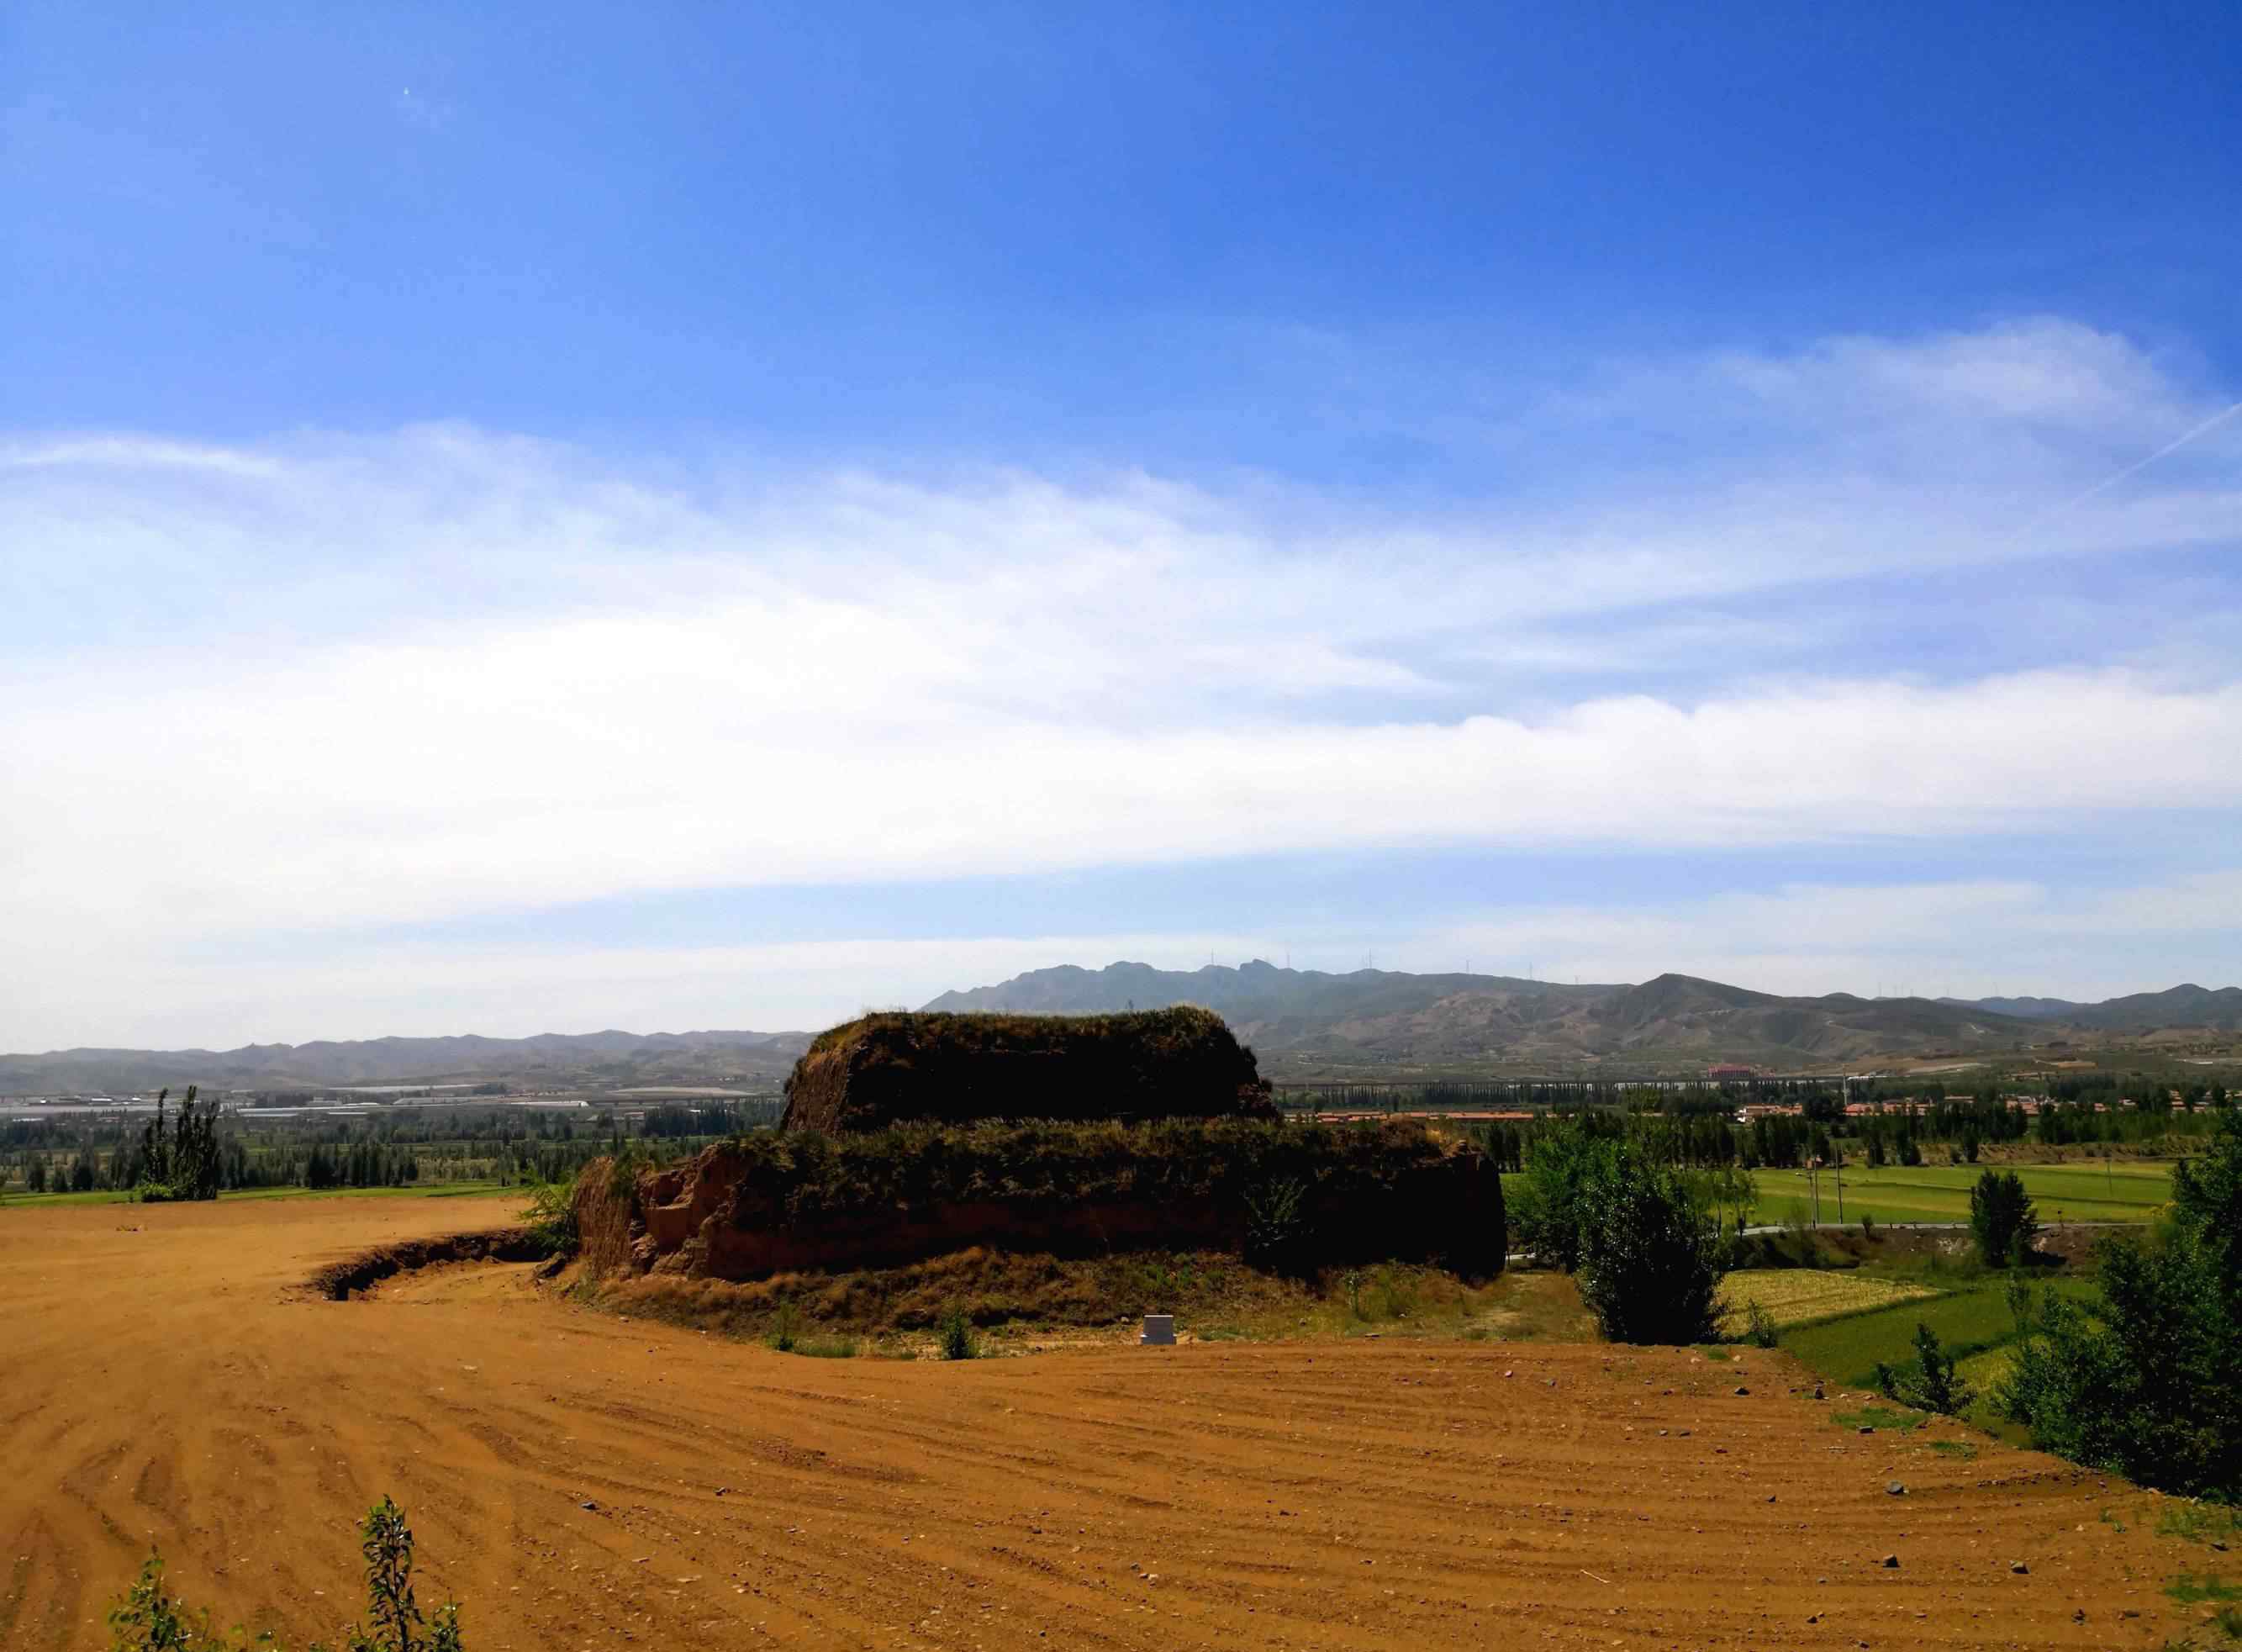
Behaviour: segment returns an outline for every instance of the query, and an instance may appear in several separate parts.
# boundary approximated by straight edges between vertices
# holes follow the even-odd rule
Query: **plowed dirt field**
[[[293,1641],[332,1629],[357,1603],[356,1519],[384,1491],[405,1504],[420,1542],[424,1602],[456,1594],[473,1652],[612,1647],[741,1648],[2157,1647],[2190,1627],[2160,1586],[2218,1556],[2158,1534],[2155,1501],[2122,1484],[1987,1442],[1972,1460],[1934,1453],[1924,1438],[1841,1428],[1779,1355],[1711,1363],[1682,1351],[1398,1341],[1102,1349],[962,1364],[805,1360],[548,1301],[516,1266],[465,1264],[398,1279],[365,1301],[321,1301],[298,1288],[315,1266],[374,1244],[512,1219],[509,1201],[337,1200],[0,1212],[0,1647],[103,1647],[102,1608],[156,1541],[188,1595]]]

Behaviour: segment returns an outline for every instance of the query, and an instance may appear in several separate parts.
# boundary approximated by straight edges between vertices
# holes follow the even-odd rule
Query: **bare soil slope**
[[[156,1540],[190,1595],[294,1638],[330,1629],[356,1600],[355,1519],[384,1490],[406,1504],[422,1546],[424,1602],[458,1594],[476,1652],[594,1647],[2156,1647],[2186,1627],[2158,1586],[2216,1556],[2158,1535],[2151,1499],[2042,1457],[1986,1445],[1973,1461],[1837,1427],[1778,1356],[1749,1353],[1741,1368],[1675,1352],[1396,1342],[1107,1350],[957,1365],[812,1360],[568,1308],[541,1298],[521,1266],[470,1262],[386,1282],[368,1300],[325,1301],[299,1283],[344,1253],[513,1217],[508,1201],[352,1199],[0,1212],[0,1646],[99,1648],[101,1608]]]

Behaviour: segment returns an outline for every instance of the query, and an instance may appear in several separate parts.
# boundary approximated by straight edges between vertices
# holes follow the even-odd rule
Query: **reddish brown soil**
[[[293,1640],[331,1630],[356,1602],[355,1520],[384,1491],[405,1503],[421,1545],[424,1602],[457,1594],[474,1652],[620,1646],[742,1647],[2158,1647],[2189,1627],[2160,1585],[2225,1557],[2158,1535],[2156,1501],[2120,1484],[1985,1441],[1973,1461],[1837,1427],[1777,1355],[1706,1363],[1686,1352],[1396,1341],[1107,1349],[963,1364],[810,1360],[572,1308],[540,1294],[525,1266],[469,1262],[390,1280],[366,1300],[322,1300],[299,1283],[346,1253],[513,1218],[507,1201],[342,1200],[0,1212],[0,1646],[100,1648],[102,1608],[155,1540],[189,1596]]]

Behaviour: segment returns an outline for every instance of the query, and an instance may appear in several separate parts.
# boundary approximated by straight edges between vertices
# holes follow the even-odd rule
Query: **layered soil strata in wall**
[[[867,1016],[821,1034],[797,1063],[787,1083],[783,1128],[852,1133],[916,1120],[956,1123],[990,1118],[1131,1119],[1274,1116],[1251,1051],[1242,1047],[1219,1016],[1185,1006],[1125,1014],[1081,1017],[898,1012]]]
[[[1430,1260],[1478,1276],[1501,1271],[1505,1229],[1500,1177],[1481,1152],[1444,1144],[1413,1122],[1343,1127],[1235,1121],[1174,1121],[1151,1125],[990,1125],[970,1128],[918,1126],[850,1138],[777,1132],[712,1147],[681,1166],[641,1174],[627,1192],[601,1160],[581,1180],[577,1219],[593,1266],[749,1281],[782,1272],[894,1266],[973,1246],[1078,1256],[1138,1250],[1226,1249],[1272,1266],[1306,1268],[1378,1259]]]

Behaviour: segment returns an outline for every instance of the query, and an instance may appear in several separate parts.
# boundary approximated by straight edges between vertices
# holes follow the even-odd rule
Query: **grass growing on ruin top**
[[[1032,1117],[1079,1120],[1272,1114],[1253,1057],[1218,1017],[1201,1008],[1178,1006],[1118,1014],[1070,1016],[894,1011],[871,1014],[819,1034],[787,1080],[784,1127],[853,1134],[915,1118],[960,1124],[977,1119]]]

